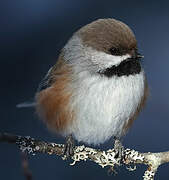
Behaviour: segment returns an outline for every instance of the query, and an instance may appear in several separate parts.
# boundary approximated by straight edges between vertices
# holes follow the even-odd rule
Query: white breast
[[[127,76],[115,77],[109,78],[97,75],[92,76],[84,73],[79,74],[80,78],[79,77],[80,81],[77,80],[74,87],[75,91],[70,104],[73,111],[74,109],[76,119],[73,123],[65,132],[65,134],[73,134],[78,141],[82,141],[89,144],[99,144],[104,142],[112,136],[122,136],[122,130],[124,125],[135,112],[137,107],[139,104],[144,93],[144,72],[139,73],[141,74]]]

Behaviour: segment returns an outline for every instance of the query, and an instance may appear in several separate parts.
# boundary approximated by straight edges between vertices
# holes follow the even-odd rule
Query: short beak
[[[139,53],[137,53],[136,58],[136,59],[140,59],[145,57]]]
[[[132,49],[131,53],[130,51],[131,59],[133,59],[138,60],[142,58],[144,58],[144,56],[139,53],[138,53],[136,49]]]

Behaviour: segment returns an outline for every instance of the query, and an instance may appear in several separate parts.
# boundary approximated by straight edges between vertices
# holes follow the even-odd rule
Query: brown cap
[[[76,34],[80,36],[82,40],[84,45],[89,46],[97,50],[102,51],[109,53],[110,48],[117,48],[121,50],[122,54],[130,53],[131,50],[136,49],[137,45],[137,42],[135,37],[132,31],[127,25],[120,21],[113,19],[99,19],[81,28]]]

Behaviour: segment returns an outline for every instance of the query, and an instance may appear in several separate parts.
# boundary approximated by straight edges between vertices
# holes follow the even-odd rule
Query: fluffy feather
[[[98,144],[103,143],[111,137],[116,136],[120,137],[125,134],[128,128],[131,124],[133,120],[138,114],[145,100],[146,94],[145,77],[144,72],[140,66],[140,71],[134,74],[123,75],[119,77],[115,75],[109,78],[97,72],[104,72],[105,69],[114,66],[118,66],[120,63],[133,56],[133,51],[137,56],[137,43],[134,35],[127,25],[113,19],[106,20],[99,20],[86,26],[72,36],[62,51],[61,55],[58,62],[50,71],[47,76],[46,82],[51,85],[37,93],[36,97],[37,103],[37,110],[39,114],[44,120],[50,128],[66,136],[72,134],[78,141],[82,141],[89,144]],[[123,54],[117,56],[111,55],[108,51],[108,49],[115,46],[123,50]]]
[[[75,119],[70,127],[69,125],[64,132],[64,135],[73,134],[78,141],[82,141],[91,144],[99,144],[104,142],[112,136],[116,136],[121,137],[125,133],[123,130],[124,125],[128,122],[131,116],[133,116],[139,105],[144,94],[144,71],[139,74],[135,75],[131,75],[128,77],[114,77],[110,79],[97,76],[91,76],[86,73],[82,73],[79,82],[74,83],[75,87],[75,91],[70,103],[71,109],[75,109]]]
[[[71,126],[67,127],[64,132],[65,135],[72,134],[78,141],[82,141],[91,144],[99,144],[104,142],[112,136],[117,136],[119,137],[125,134],[124,128],[128,122],[130,118],[134,115],[137,109],[141,102],[142,97],[144,96],[145,80],[144,72],[142,70],[139,74],[119,77],[115,76],[111,78],[100,76],[97,72],[103,69],[113,65],[117,65],[129,57],[129,55],[119,56],[115,57],[105,53],[106,52],[100,52],[90,47],[84,46],[81,39],[77,36],[74,36],[67,44],[64,49],[64,57],[68,63],[72,66],[74,75],[71,84],[71,89],[73,89],[73,94],[69,105],[72,111],[74,110],[74,119]]]

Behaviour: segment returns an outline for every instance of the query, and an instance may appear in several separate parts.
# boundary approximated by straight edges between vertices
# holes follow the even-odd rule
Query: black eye
[[[113,55],[117,56],[121,55],[121,53],[119,49],[118,48],[114,48],[114,47],[110,49],[109,48],[109,52]]]

